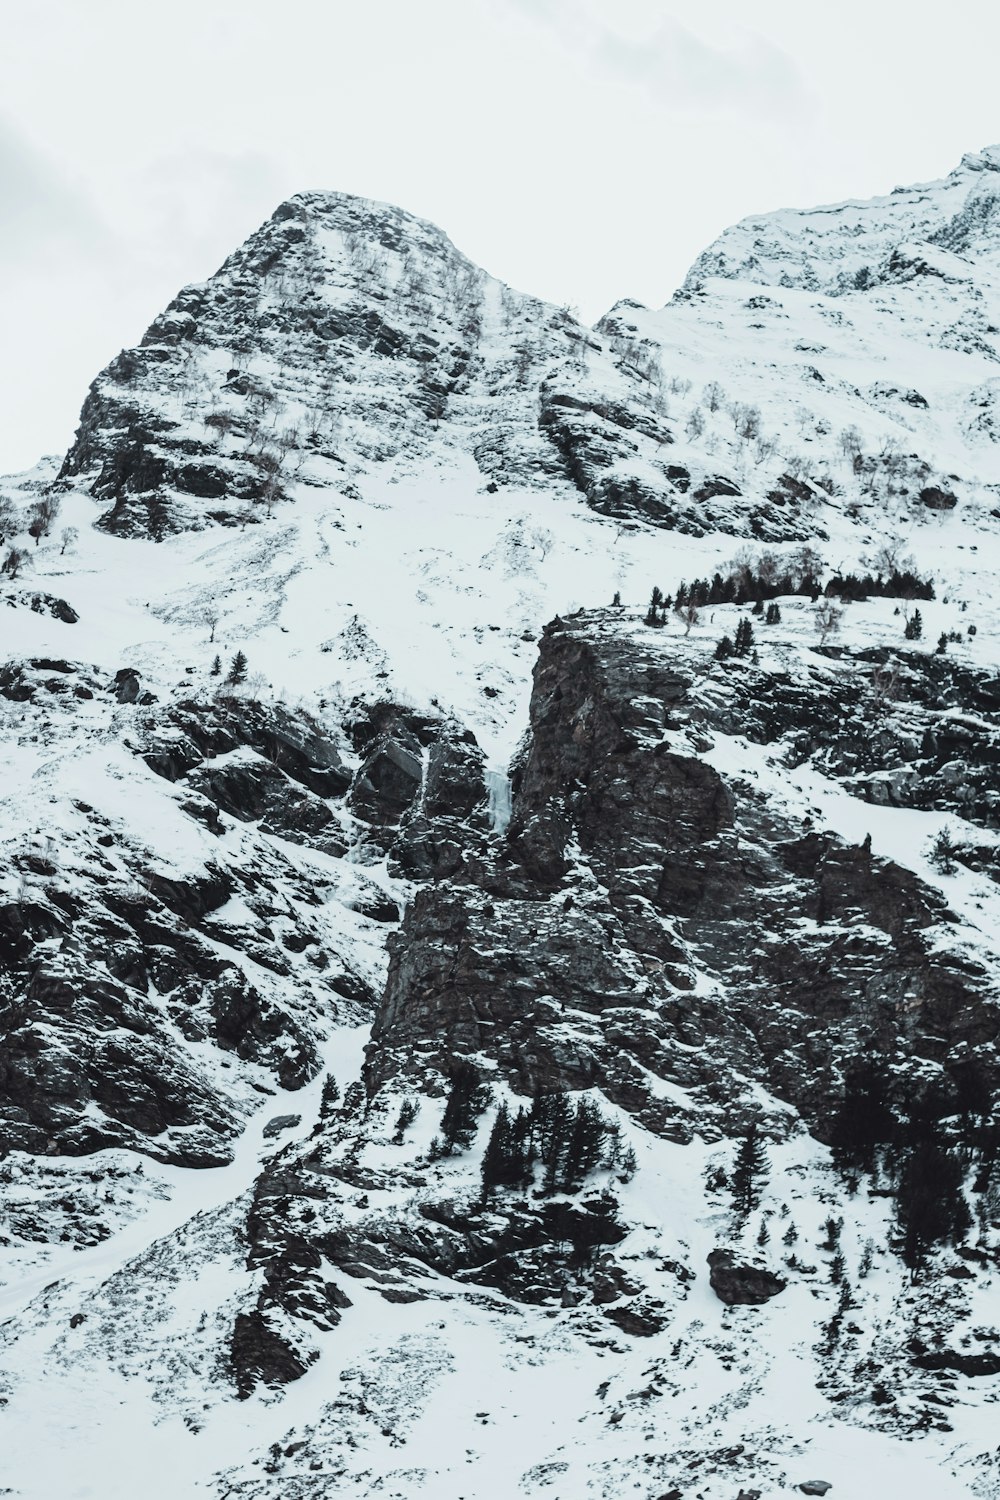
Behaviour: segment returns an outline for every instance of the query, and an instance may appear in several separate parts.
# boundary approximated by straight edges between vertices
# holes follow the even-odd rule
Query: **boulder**
[[[140,675],[135,668],[123,668],[116,672],[114,682],[114,691],[119,703],[135,703],[139,697],[140,683]]]
[[[920,491],[920,501],[929,508],[940,511],[953,509],[957,504],[957,497],[954,493],[946,491],[936,486],[929,486]]]
[[[720,1300],[728,1305],[762,1305],[785,1289],[786,1281],[764,1267],[740,1259],[732,1250],[715,1249],[707,1257],[710,1270],[710,1285]]]

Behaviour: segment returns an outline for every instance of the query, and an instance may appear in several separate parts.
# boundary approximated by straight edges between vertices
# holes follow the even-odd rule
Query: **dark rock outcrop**
[[[763,1305],[785,1289],[788,1282],[764,1267],[749,1263],[729,1250],[716,1248],[708,1256],[710,1284],[718,1299],[728,1305]]]
[[[941,1063],[969,1048],[989,1067],[999,1014],[986,970],[941,939],[950,919],[944,900],[909,872],[831,834],[806,830],[748,780],[718,771],[693,745],[719,723],[727,677],[720,667],[714,694],[705,676],[693,690],[695,656],[665,651],[656,632],[643,633],[608,613],[555,622],[543,639],[532,696],[530,745],[513,775],[514,805],[507,838],[495,857],[476,856],[416,897],[393,944],[387,988],[374,1027],[368,1074],[373,1089],[400,1067],[419,1075],[456,1055],[482,1054],[498,1061],[517,1091],[596,1085],[650,1127],[681,1139],[739,1111],[739,1075],[761,1077],[822,1133],[837,1098],[843,1061],[873,1047],[888,1059]],[[651,1090],[650,1074],[671,1086]]]
[[[982,1377],[1000,1374],[1000,1352],[996,1348],[977,1352],[951,1349],[937,1349],[913,1356],[913,1363],[919,1368],[932,1371],[953,1371],[972,1377]]]

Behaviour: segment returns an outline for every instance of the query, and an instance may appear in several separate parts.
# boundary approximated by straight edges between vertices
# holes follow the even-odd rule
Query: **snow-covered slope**
[[[834,1496],[1000,1496],[993,1411],[999,1393],[997,1130],[982,1090],[997,1089],[1000,683],[996,676],[1000,412],[1000,149],[989,148],[937,182],[872,201],[745,220],[702,255],[672,302],[657,313],[622,302],[594,328],[487,277],[432,226],[386,205],[319,192],[292,198],[203,287],[189,288],[93,383],[70,454],[0,484],[4,888],[0,901],[0,1441],[0,1487],[25,1500],[94,1496],[440,1496],[771,1497],[823,1479]],[[552,1195],[542,1178],[482,1197],[480,1166],[495,1114],[559,1087],[594,1103],[606,1121],[602,1160]],[[973,1225],[904,1264],[896,1208],[917,1115],[961,1151]],[[873,1171],[834,1169],[829,1151],[848,1073],[874,1057],[898,1122]],[[442,1157],[433,1145],[456,1060],[469,1059],[493,1091],[470,1144]],[[760,1203],[737,1216],[721,1179],[753,1120],[769,1138],[770,1174]],[[823,617],[828,579],[896,571],[934,584],[867,597]],[[725,1248],[764,1302],[729,1305],[708,1255]],[[707,603],[648,619],[648,594],[698,580]],[[718,659],[716,643],[753,619],[754,654]],[[755,591],[779,606],[776,620],[749,613]],[[943,828],[959,856],[930,858]]]

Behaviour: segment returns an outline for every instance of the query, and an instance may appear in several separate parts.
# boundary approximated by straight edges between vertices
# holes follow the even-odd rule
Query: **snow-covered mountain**
[[[204,286],[188,288],[93,382],[71,452],[0,484],[4,850],[0,904],[0,1490],[25,1500],[84,1497],[538,1496],[725,1500],[824,1491],[838,1497],[1000,1497],[994,1409],[1000,1395],[998,1058],[1000,355],[1000,148],[988,148],[939,181],[871,201],[745,220],[708,249],[662,311],[621,302],[594,327],[492,280],[435,228],[397,209],[337,194],[303,193],[282,206]],[[770,1167],[739,1173],[756,1130]]]

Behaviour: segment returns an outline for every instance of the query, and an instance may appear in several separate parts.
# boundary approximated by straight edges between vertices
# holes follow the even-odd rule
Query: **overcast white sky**
[[[306,188],[334,188],[392,201],[440,224],[463,251],[519,288],[574,306],[593,319],[622,295],[661,306],[700,250],[731,222],[752,212],[874,194],[947,173],[964,153],[1000,139],[1000,100],[996,86],[1000,9],[984,0],[811,0],[346,0],[178,0],[152,7],[129,0],[0,0],[0,473],[67,447],[89,381],[120,347],[133,343],[182,283],[203,279],[286,196]]]

